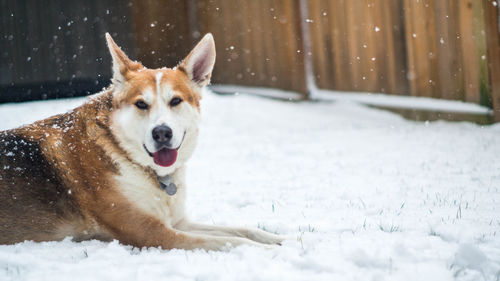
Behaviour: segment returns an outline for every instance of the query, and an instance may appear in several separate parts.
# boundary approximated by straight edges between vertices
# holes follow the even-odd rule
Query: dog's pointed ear
[[[113,76],[112,80],[113,84],[122,84],[125,80],[125,76],[127,72],[132,70],[136,70],[141,67],[140,63],[136,62],[130,60],[127,56],[121,49],[114,41],[109,33],[105,33],[108,48],[112,57],[112,66]]]
[[[186,73],[189,79],[194,82],[197,86],[202,87],[208,85],[210,81],[212,71],[215,63],[216,53],[214,40],[212,34],[208,33],[199,42],[189,54],[180,64],[178,68]]]

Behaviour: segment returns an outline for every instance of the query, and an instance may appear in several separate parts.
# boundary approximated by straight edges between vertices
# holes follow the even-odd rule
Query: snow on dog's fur
[[[197,224],[189,221],[186,216],[185,207],[186,186],[184,178],[186,162],[193,153],[198,135],[201,89],[209,83],[215,59],[215,47],[212,35],[208,33],[176,68],[147,69],[139,62],[131,61],[115,43],[110,35],[105,34],[113,61],[113,76],[111,87],[90,98],[86,103],[70,112],[45,119],[26,126],[0,133],[0,165],[5,168],[0,170],[0,243],[8,244],[30,240],[38,241],[59,240],[71,235],[76,240],[95,238],[104,240],[117,239],[123,243],[140,247],[149,246],[190,249],[199,248],[219,250],[229,245],[251,244],[263,246],[280,243],[281,237],[257,229],[237,228]],[[159,178],[169,177],[177,188],[177,193],[170,195],[160,188]]]

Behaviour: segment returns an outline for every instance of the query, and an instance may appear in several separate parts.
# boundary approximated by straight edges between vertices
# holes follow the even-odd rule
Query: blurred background
[[[215,90],[231,91],[217,85],[232,85],[271,88],[286,90],[291,99],[314,99],[318,89],[353,92],[382,93],[392,95],[428,97],[474,103],[494,110],[479,117],[478,122],[487,123],[500,120],[500,62],[499,3],[493,0],[224,0],[134,0],[128,1],[94,0],[81,1],[35,0],[0,0],[0,103],[88,95],[96,92],[108,85],[111,74],[110,59],[105,43],[104,34],[108,31],[131,58],[141,61],[147,67],[175,66],[206,32],[214,33],[217,49],[217,59],[212,81]]]

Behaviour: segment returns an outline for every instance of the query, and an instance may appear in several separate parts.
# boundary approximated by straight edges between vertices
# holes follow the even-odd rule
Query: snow
[[[314,95],[314,98],[322,100],[350,101],[370,105],[396,108],[415,109],[420,110],[449,112],[479,114],[491,114],[491,109],[477,104],[453,100],[436,99],[424,97],[404,96],[398,96],[375,93],[342,92],[327,90],[317,90]],[[432,83],[431,79],[428,83]]]
[[[283,90],[279,89],[260,87],[254,87],[234,85],[226,84],[222,85],[218,84],[219,85],[211,85],[210,89],[215,92],[225,94],[231,94],[250,93],[256,95],[278,99],[297,100],[302,98],[301,94],[296,92]]]
[[[417,110],[475,114],[493,114],[490,108],[473,103],[469,103],[456,100],[449,100],[410,96],[399,96],[376,93],[343,92],[313,88],[311,94],[312,99],[320,101],[327,101],[350,102],[359,103],[367,105],[394,108],[413,109]],[[240,93],[250,93],[256,95],[278,99],[299,100],[302,98],[301,94],[291,91],[260,87],[253,87],[225,84],[227,85],[211,85],[210,88],[217,93],[229,94]]]
[[[186,251],[182,250],[137,249],[114,242],[89,241],[78,243],[69,241],[37,243],[28,242],[0,247],[0,280],[121,280],[439,280],[497,280],[500,275],[500,188],[500,125],[480,126],[466,122],[454,123],[442,121],[420,123],[406,120],[395,114],[344,101],[291,103],[246,95],[218,96],[207,92],[202,101],[203,118],[199,145],[189,165],[188,178],[188,209],[193,219],[199,222],[257,227],[284,235],[287,239],[282,246],[269,250],[244,246],[225,252]],[[63,100],[0,105],[1,129],[10,128],[66,110],[80,103],[82,99]]]

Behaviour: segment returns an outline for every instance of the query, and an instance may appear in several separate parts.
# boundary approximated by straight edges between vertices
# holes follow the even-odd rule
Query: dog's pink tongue
[[[175,163],[177,156],[177,150],[173,149],[163,148],[162,149],[154,153],[153,156],[154,162],[158,165],[165,167],[171,166]]]

